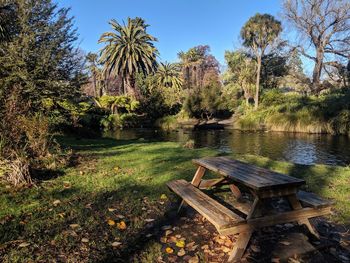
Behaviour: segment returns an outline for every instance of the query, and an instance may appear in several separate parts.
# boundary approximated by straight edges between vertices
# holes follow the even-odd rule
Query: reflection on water
[[[127,130],[120,130],[107,135],[119,139],[135,139],[142,138],[150,140],[160,140],[173,141],[183,143],[191,139],[195,141],[195,147],[211,147],[217,149],[222,152],[241,154],[251,154],[264,156],[276,160],[283,160],[301,164],[310,164],[319,163],[331,165],[346,165],[350,164],[350,139],[345,136],[319,135],[298,133],[266,132],[246,132],[234,130],[206,130],[196,131],[180,129],[172,132],[165,132],[160,130],[150,129],[129,129]]]

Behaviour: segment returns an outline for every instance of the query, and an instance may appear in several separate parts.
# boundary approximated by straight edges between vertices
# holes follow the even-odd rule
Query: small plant
[[[191,139],[187,141],[183,144],[183,148],[192,149],[194,149],[195,145],[195,144],[194,140]]]

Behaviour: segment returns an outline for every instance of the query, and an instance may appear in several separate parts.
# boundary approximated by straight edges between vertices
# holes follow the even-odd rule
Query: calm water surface
[[[196,131],[180,129],[172,132],[165,132],[160,130],[150,129],[129,129],[127,130],[119,130],[107,136],[119,139],[136,139],[143,138],[147,140],[156,140],[171,141],[183,143],[189,140],[194,140],[195,147],[210,147],[226,153],[261,155],[276,160],[281,160],[295,163],[308,165],[318,163],[332,165],[350,165],[350,138],[345,136],[320,135],[297,133],[298,134],[277,132],[246,132],[234,130],[200,130]]]

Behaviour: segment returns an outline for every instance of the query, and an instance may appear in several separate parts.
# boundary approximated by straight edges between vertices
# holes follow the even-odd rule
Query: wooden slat
[[[285,212],[274,215],[266,216],[257,218],[249,219],[246,224],[243,223],[238,225],[231,228],[223,229],[219,234],[226,235],[230,235],[239,233],[243,231],[247,231],[253,229],[275,225],[289,222],[298,221],[315,217],[326,215],[330,213],[330,207],[318,208],[320,209],[312,208],[306,208]]]
[[[207,189],[214,186],[220,185],[227,179],[223,178],[218,178],[220,179],[215,179],[201,180],[201,181],[198,187],[200,189]]]
[[[194,163],[201,166],[225,176],[235,181],[243,184],[253,189],[258,191],[262,190],[273,189],[287,187],[292,187],[299,186],[305,184],[304,180],[296,178],[275,172],[259,167],[236,160],[231,159],[226,157],[205,157],[207,158],[197,159],[193,160]]]
[[[302,191],[298,191],[297,196],[298,199],[302,202],[312,207],[318,208],[331,206],[332,204],[333,206],[334,202],[329,200],[324,199],[313,193]]]
[[[245,220],[235,213],[227,208],[208,196],[185,180],[176,180],[167,183],[167,186],[184,200],[187,204],[191,206],[209,221],[216,227],[218,231],[236,225],[241,222],[244,222]]]

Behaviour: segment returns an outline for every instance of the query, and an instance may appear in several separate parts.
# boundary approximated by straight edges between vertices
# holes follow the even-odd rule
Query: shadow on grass
[[[176,224],[179,219],[174,209],[178,203],[171,202],[178,199],[168,191],[165,185],[167,181],[181,178],[188,180],[192,178],[196,168],[191,163],[191,159],[218,154],[210,149],[188,150],[166,143],[158,144],[137,140],[116,141],[111,139],[83,140],[65,139],[64,143],[71,146],[82,154],[99,158],[108,163],[106,170],[111,171],[117,160],[123,167],[134,167],[136,171],[136,176],[130,175],[111,182],[115,184],[115,188],[101,189],[91,192],[85,191],[83,182],[80,186],[65,190],[53,188],[46,194],[38,194],[34,197],[27,196],[30,202],[42,202],[41,206],[28,213],[23,213],[19,216],[8,220],[0,226],[1,243],[5,243],[17,239],[23,239],[37,246],[29,246],[20,250],[11,244],[7,245],[5,249],[0,251],[0,259],[16,253],[21,257],[26,257],[54,259],[61,257],[62,261],[67,260],[101,262],[128,262],[138,258],[154,242],[159,243],[159,238],[164,234],[160,226]],[[322,172],[316,170],[312,167],[296,165],[280,166],[278,162],[251,158],[249,161],[263,167],[282,172],[305,179],[312,190],[319,193],[328,187],[331,181],[331,175],[335,176],[336,172],[332,167],[323,168]],[[116,221],[125,220],[128,229],[122,231],[115,227],[107,224],[108,218]],[[43,202],[46,197],[50,200],[59,199],[62,203],[54,207],[50,202]],[[164,192],[171,198],[163,204],[158,200]],[[119,247],[113,248],[111,244],[116,241],[121,242]],[[80,224],[79,229],[71,229],[70,224]],[[89,243],[81,243],[82,238],[87,238]],[[147,223],[146,219],[155,219]],[[110,213],[109,208],[116,209]],[[96,178],[104,180],[102,176]],[[18,198],[15,202],[22,202]],[[277,244],[280,237],[276,237]]]

